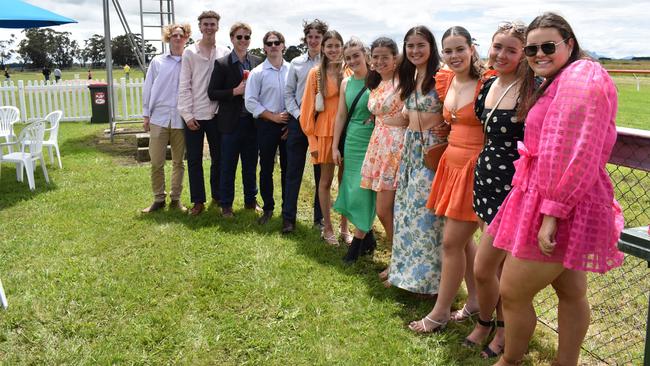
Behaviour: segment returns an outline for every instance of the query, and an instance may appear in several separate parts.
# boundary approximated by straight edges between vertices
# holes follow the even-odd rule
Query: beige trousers
[[[168,142],[171,146],[172,162],[171,192],[170,195],[171,200],[180,200],[184,171],[185,169],[183,160],[185,152],[184,129],[172,129],[168,127],[161,127],[150,123],[150,132],[149,151],[151,162],[151,173],[152,189],[154,196],[154,201],[163,203],[166,199],[164,166],[166,161],[166,149]]]

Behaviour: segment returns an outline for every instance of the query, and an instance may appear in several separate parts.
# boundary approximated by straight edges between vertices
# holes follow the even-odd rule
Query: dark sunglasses
[[[498,31],[507,31],[511,29],[515,32],[517,33],[524,34],[526,30],[526,25],[523,23],[518,21],[514,21],[512,22],[502,22],[498,24]]]
[[[265,45],[269,47],[274,46],[278,46],[282,44],[282,42],[278,40],[274,41],[269,41],[265,42]]]
[[[551,42],[553,41],[543,43],[539,45],[528,45],[523,48],[525,56],[532,57],[537,54],[540,48],[545,55],[550,55],[556,53],[556,46],[567,41],[568,38],[558,42]]]
[[[234,37],[238,40],[241,40],[242,38],[246,40],[250,40],[251,38],[251,36],[249,35],[237,35]]]

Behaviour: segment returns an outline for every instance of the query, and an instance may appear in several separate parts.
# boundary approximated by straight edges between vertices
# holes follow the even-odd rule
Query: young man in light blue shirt
[[[285,86],[288,69],[288,64],[283,58],[283,52],[285,48],[285,40],[283,35],[276,31],[269,31],[263,37],[264,48],[267,58],[264,62],[253,69],[248,78],[244,96],[246,109],[251,113],[256,120],[257,135],[260,163],[260,192],[264,203],[263,214],[258,221],[262,225],[267,223],[272,216],[275,204],[273,196],[273,174],[275,158],[278,148],[280,149],[280,156],[282,191],[282,196],[284,200],[286,164],[287,160],[285,143],[286,139],[286,127],[289,116],[285,108],[284,95]]]

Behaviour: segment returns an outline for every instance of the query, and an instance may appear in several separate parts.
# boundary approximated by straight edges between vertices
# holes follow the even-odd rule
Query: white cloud
[[[301,23],[303,19],[312,19],[317,17],[326,21],[346,38],[355,35],[368,42],[380,35],[392,36],[399,42],[407,29],[416,24],[424,24],[431,28],[438,39],[448,26],[459,25],[466,27],[481,44],[482,54],[486,51],[497,23],[504,20],[521,19],[527,23],[543,11],[556,11],[566,17],[572,25],[583,48],[605,55],[616,57],[650,55],[647,39],[650,34],[650,26],[646,15],[650,13],[650,3],[627,0],[556,1],[465,0],[443,3],[431,0],[334,0],[318,2],[291,0],[267,0],[263,2],[248,0],[189,0],[183,1],[175,0],[176,21],[190,23],[194,29],[194,39],[200,38],[195,19],[202,10],[213,9],[222,15],[221,28],[217,38],[220,43],[229,44],[227,33],[231,24],[236,21],[245,21],[253,27],[253,47],[260,47],[263,33],[274,28],[284,34],[288,44],[297,44],[301,36]],[[33,4],[75,19],[80,23],[55,27],[56,31],[69,31],[81,44],[94,33],[103,34],[103,21],[101,0],[27,0]],[[140,32],[139,0],[121,0],[120,3],[134,32]],[[115,11],[111,10],[111,36],[124,33]],[[5,37],[20,30],[0,30],[0,39]],[[144,4],[157,5],[156,1],[146,0]],[[148,39],[158,35],[146,33]]]

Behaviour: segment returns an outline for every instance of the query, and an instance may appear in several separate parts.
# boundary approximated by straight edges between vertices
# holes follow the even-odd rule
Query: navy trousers
[[[297,204],[306,161],[306,155],[308,148],[308,141],[301,128],[299,121],[291,116],[288,123],[288,136],[286,144],[287,154],[287,161],[286,194],[283,203],[282,215],[284,219],[295,223],[297,214]],[[314,170],[315,190],[313,209],[313,218],[314,222],[320,222],[323,218],[320,205],[318,193],[318,186],[320,178],[320,165],[312,165]]]
[[[255,204],[258,191],[256,180],[256,173],[258,157],[257,134],[254,119],[250,114],[246,116],[241,116],[236,130],[231,133],[225,133],[221,134],[221,160],[220,189],[221,207],[231,208],[233,203],[235,191],[235,178],[238,162],[241,156],[241,172],[245,204]]]
[[[287,158],[286,145],[286,140],[282,140],[283,130],[284,125],[278,124],[271,121],[261,119],[257,119],[256,122],[258,147],[259,151],[260,171],[259,183],[261,196],[263,201],[263,211],[273,211],[275,207],[275,203],[273,194],[274,190],[273,174],[276,154],[279,148],[280,154],[280,159],[282,199],[284,203],[285,197],[286,175]]]
[[[207,137],[211,159],[210,172],[210,188],[212,198],[216,201],[220,201],[219,187],[220,177],[220,134],[217,128],[216,118],[209,120],[197,120],[200,128],[195,131],[188,128],[186,124],[184,125],[187,156],[188,176],[190,188],[191,203],[206,203],[206,197],[203,168],[202,162],[203,156],[204,136]]]

